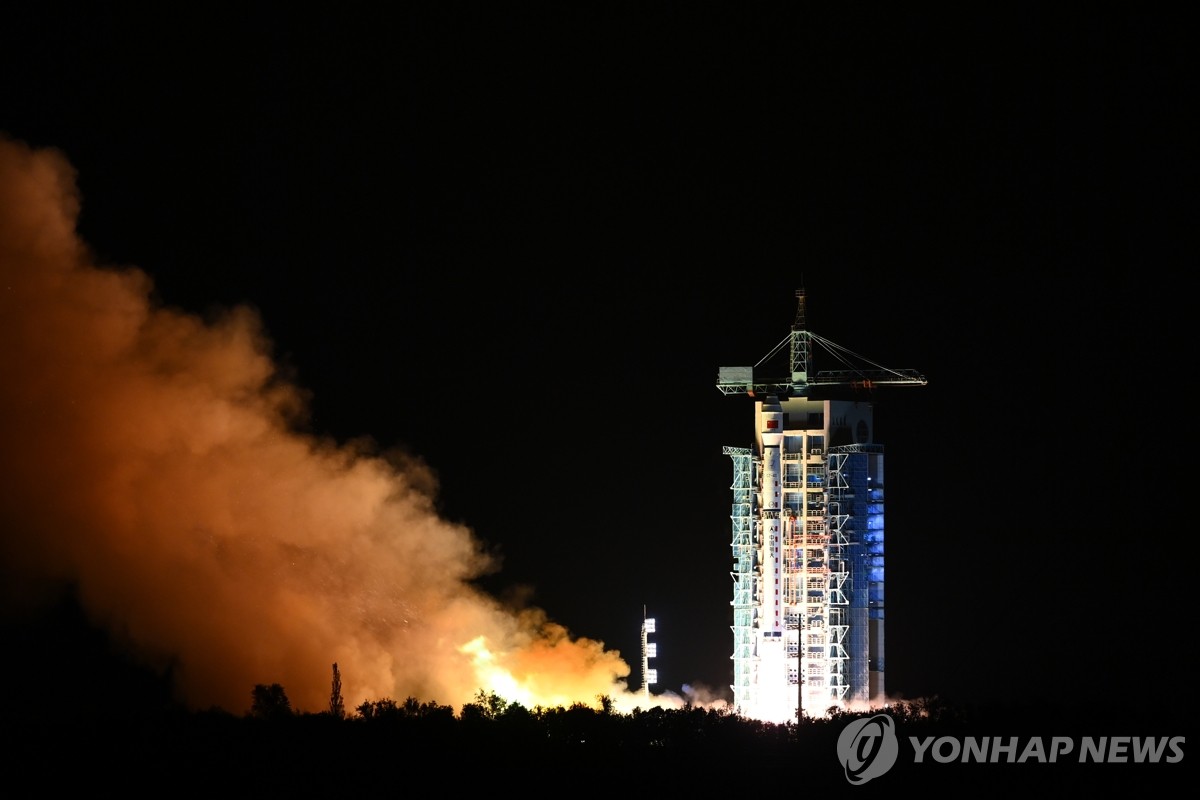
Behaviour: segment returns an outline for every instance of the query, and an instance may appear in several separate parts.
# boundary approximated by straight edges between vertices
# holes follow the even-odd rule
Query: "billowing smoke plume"
[[[435,477],[414,458],[403,462],[297,432],[305,394],[279,377],[255,314],[236,308],[216,323],[151,302],[151,281],[141,270],[97,265],[75,230],[80,204],[72,165],[57,151],[31,148],[0,136],[0,547],[7,603],[56,582],[76,584],[87,612],[147,659],[171,659],[182,699],[192,707],[245,711],[254,684],[281,683],[297,709],[319,711],[329,706],[331,665],[338,662],[347,709],[367,700],[410,698],[459,706],[483,688],[530,707],[590,703],[603,693],[624,706],[629,665],[598,641],[576,638],[535,608],[508,608],[472,587],[471,580],[493,567],[469,530],[439,518],[434,506]]]

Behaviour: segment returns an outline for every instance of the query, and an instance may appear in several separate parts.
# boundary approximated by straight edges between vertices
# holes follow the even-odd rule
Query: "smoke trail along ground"
[[[76,582],[87,612],[152,664],[174,659],[181,698],[191,707],[244,711],[254,684],[281,682],[297,709],[319,711],[328,706],[332,663],[338,662],[348,709],[366,700],[413,697],[458,706],[484,688],[531,707],[590,703],[605,693],[627,708],[639,697],[625,692],[629,666],[600,642],[575,637],[536,608],[510,609],[470,585],[471,579],[495,567],[468,530],[435,514],[436,477],[417,458],[386,456],[295,432],[305,410],[304,391],[279,379],[256,315],[238,307],[213,322],[151,302],[152,281],[141,270],[97,265],[75,231],[80,204],[73,167],[57,150],[31,148],[0,135],[0,456],[5,478],[0,484],[0,567],[9,605],[57,583]]]

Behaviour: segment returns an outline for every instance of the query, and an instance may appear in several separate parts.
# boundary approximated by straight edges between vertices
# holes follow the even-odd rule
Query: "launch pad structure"
[[[717,388],[725,395],[747,395],[753,399],[754,446],[723,448],[732,461],[732,563],[733,703],[738,714],[778,724],[824,715],[832,709],[868,708],[884,699],[884,446],[875,440],[872,398],[876,389],[927,385],[926,377],[912,370],[892,370],[875,365],[807,329],[804,289],[799,289],[796,318],[789,334],[759,365],[788,346],[790,366],[789,376],[759,381],[755,367],[720,367]],[[845,367],[834,371],[810,372],[812,351],[819,346]]]

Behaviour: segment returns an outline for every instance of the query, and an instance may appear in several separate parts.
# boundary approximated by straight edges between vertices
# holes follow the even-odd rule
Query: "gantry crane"
[[[928,382],[923,375],[911,369],[889,369],[873,363],[806,329],[805,291],[802,287],[795,292],[798,301],[796,318],[789,335],[753,367],[720,367],[717,387],[724,395],[747,394],[754,396],[774,395],[778,397],[807,396],[814,390],[833,392],[840,390],[862,391],[885,386],[924,386]],[[761,381],[755,379],[754,370],[781,350],[785,344],[790,345],[790,378],[777,378]],[[845,369],[821,371],[809,376],[811,351],[814,344],[820,346],[846,365]],[[870,364],[872,368],[864,368],[857,365],[864,362]]]

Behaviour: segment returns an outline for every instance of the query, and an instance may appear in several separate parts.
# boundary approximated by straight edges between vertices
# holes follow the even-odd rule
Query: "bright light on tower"
[[[649,689],[650,685],[657,683],[657,670],[649,668],[649,659],[657,657],[657,644],[648,641],[648,634],[655,632],[655,619],[645,617],[645,606],[642,613],[644,617],[641,631],[642,653],[642,671],[643,679],[642,690],[644,697],[648,700],[650,696]]]

